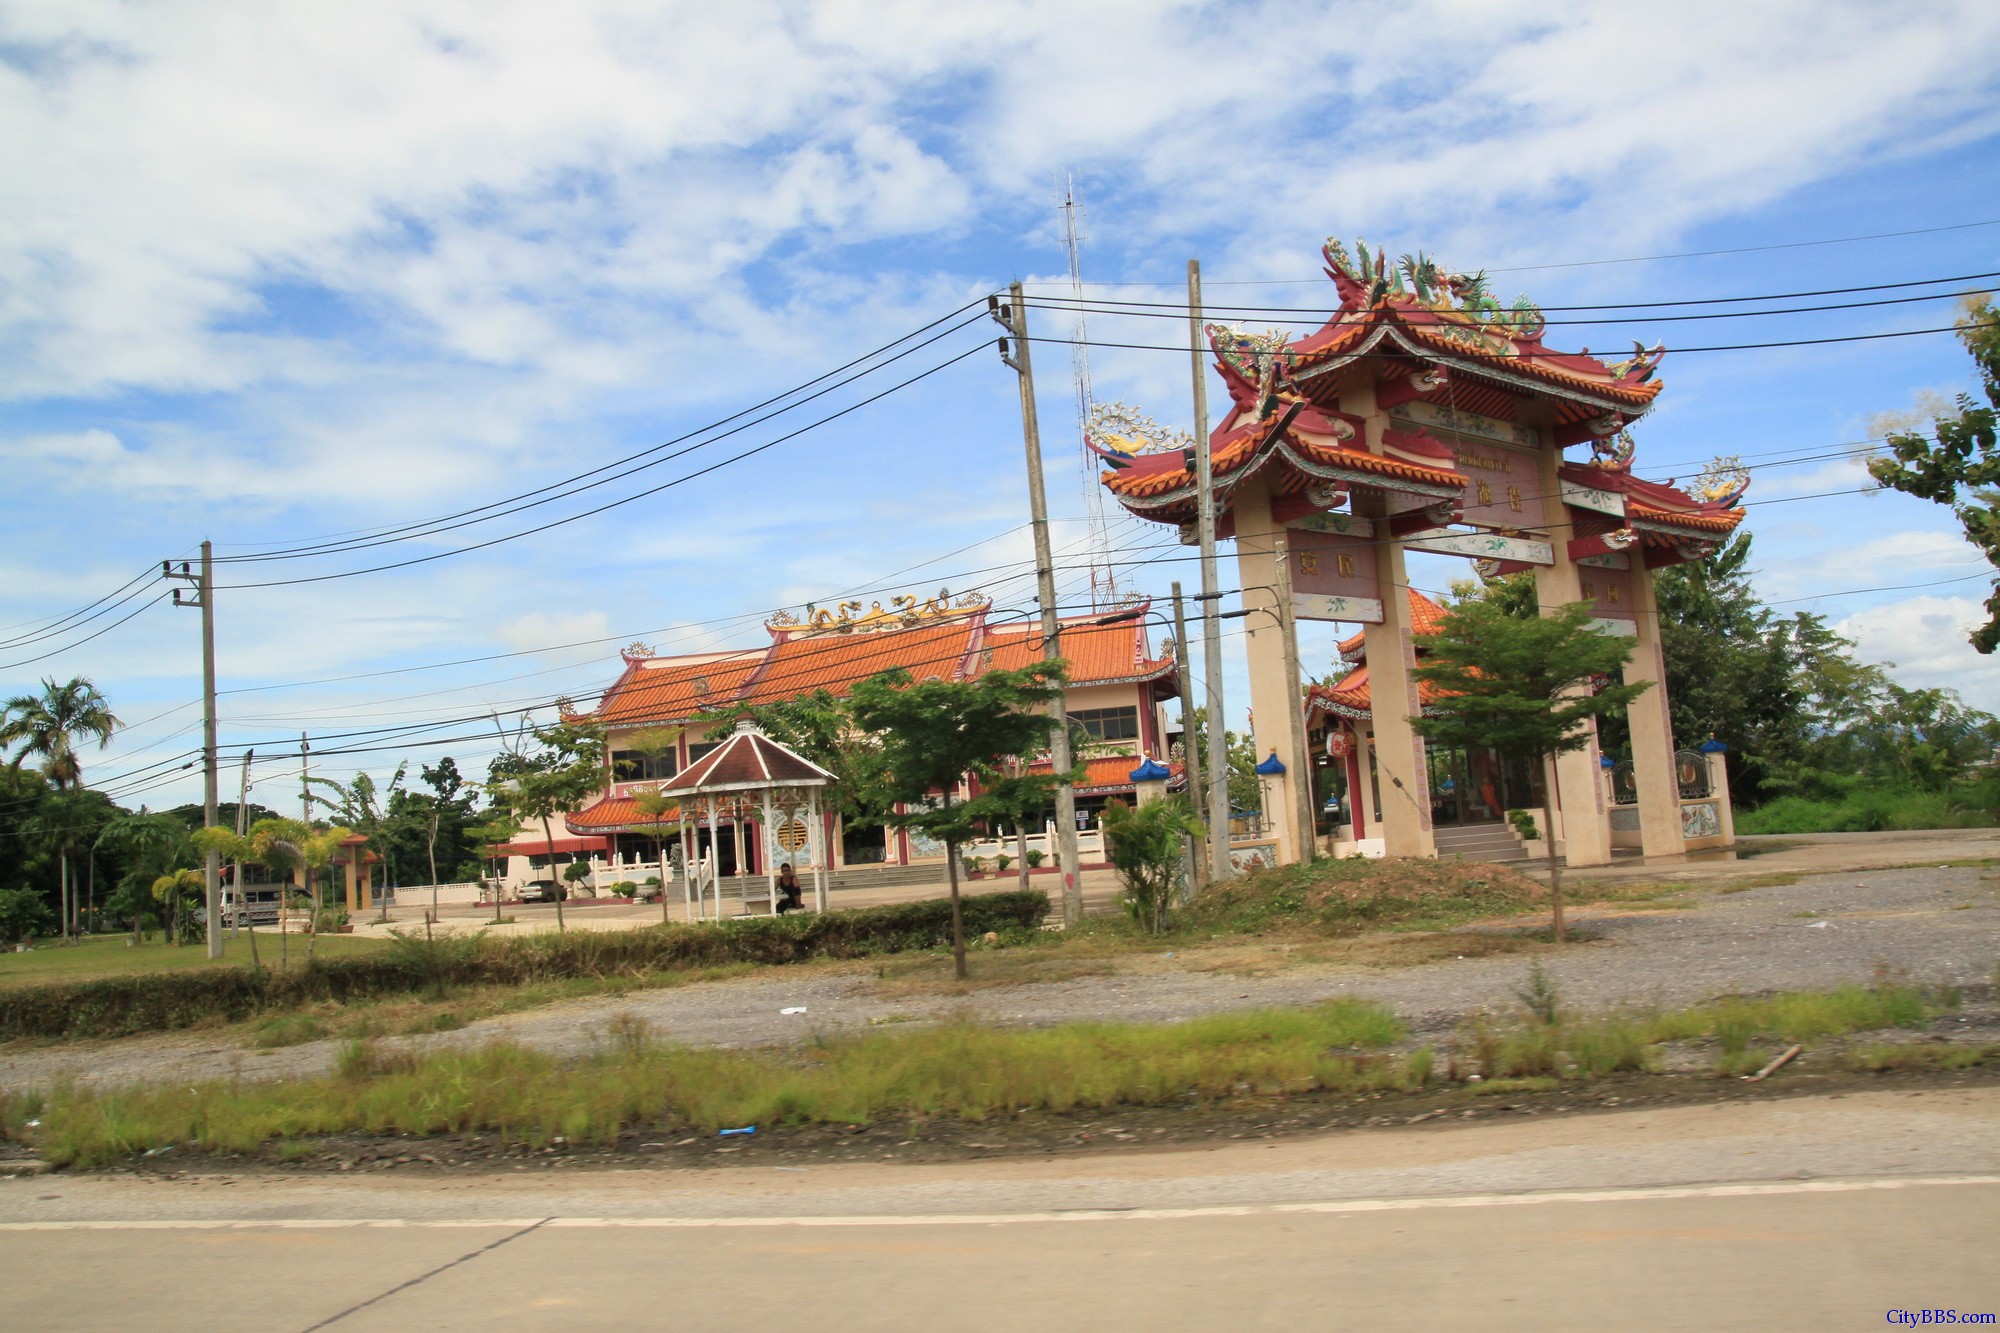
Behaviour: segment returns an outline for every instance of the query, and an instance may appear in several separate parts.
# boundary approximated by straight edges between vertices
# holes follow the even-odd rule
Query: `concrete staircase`
[[[1439,858],[1461,857],[1466,860],[1501,863],[1523,862],[1529,859],[1528,853],[1510,825],[1505,822],[1461,827],[1453,826],[1437,828],[1433,834]]]
[[[829,890],[893,887],[920,884],[945,884],[947,868],[940,862],[926,865],[870,865],[846,867],[833,871],[829,877]]]

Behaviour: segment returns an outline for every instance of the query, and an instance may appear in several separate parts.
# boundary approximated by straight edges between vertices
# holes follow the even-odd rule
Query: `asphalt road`
[[[487,1329],[1538,1328],[1889,1328],[1891,1311],[2000,1312],[2000,1089],[1966,1088],[1336,1134],[1214,1148],[916,1166],[858,1165],[782,1175],[770,1169],[351,1179],[267,1175],[168,1179],[57,1176],[0,1183],[0,1315],[9,1329]]]

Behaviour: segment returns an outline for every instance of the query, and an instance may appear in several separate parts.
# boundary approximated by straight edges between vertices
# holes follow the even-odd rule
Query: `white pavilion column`
[[[1581,749],[1557,756],[1553,764],[1563,853],[1571,868],[1604,865],[1611,861],[1610,824],[1600,771],[1600,749],[1594,722],[1588,725],[1589,739]],[[1567,551],[1572,531],[1567,525],[1556,527],[1551,533],[1555,564],[1534,569],[1537,599],[1544,613],[1583,599],[1581,573]],[[1545,445],[1542,451],[1541,483],[1544,495],[1559,496],[1562,492],[1558,470],[1563,457],[1560,449]]]
[[[1262,479],[1251,479],[1231,499],[1241,596],[1248,614],[1244,618],[1252,710],[1252,730],[1258,760],[1275,752],[1287,766],[1283,776],[1262,780],[1267,798],[1264,819],[1276,838],[1278,864],[1291,864],[1303,858],[1297,826],[1299,802],[1294,784],[1301,779],[1293,753],[1291,715],[1303,707],[1300,683],[1287,672],[1283,627],[1278,608],[1279,574],[1276,557],[1279,528],[1272,520],[1270,498]]]
[[[1405,555],[1399,543],[1385,542],[1377,551],[1379,598],[1384,609],[1384,623],[1365,626],[1366,663],[1369,671],[1371,721],[1380,780],[1380,810],[1376,812],[1387,857],[1436,857],[1424,742],[1410,722],[1420,709],[1415,670],[1415,651]]]
[[[758,852],[765,870],[770,909],[774,917],[777,912],[777,857],[773,854],[776,837],[773,815],[772,793],[767,787],[762,793],[762,820],[757,833]]]
[[[1633,564],[1631,585],[1637,628],[1636,642],[1622,674],[1627,685],[1646,681],[1651,687],[1628,707],[1628,721],[1633,751],[1633,767],[1639,807],[1643,855],[1648,857],[1684,854],[1685,846],[1657,604],[1652,571],[1644,567],[1642,548],[1636,545],[1628,552]]]

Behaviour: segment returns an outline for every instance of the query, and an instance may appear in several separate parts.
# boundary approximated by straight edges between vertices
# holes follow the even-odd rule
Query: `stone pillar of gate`
[[[1231,497],[1241,596],[1248,615],[1244,616],[1255,751],[1260,758],[1273,752],[1288,757],[1293,751],[1290,715],[1303,707],[1300,682],[1287,671],[1285,646],[1277,599],[1279,580],[1275,554],[1280,527],[1272,519],[1270,496],[1261,477],[1248,482]],[[1265,821],[1277,841],[1278,864],[1291,864],[1303,858],[1296,813],[1299,803],[1294,784],[1304,779],[1289,760],[1284,775],[1262,781],[1267,795]]]
[[[1626,684],[1645,682],[1652,686],[1628,707],[1628,718],[1641,828],[1642,852],[1647,857],[1678,855],[1685,853],[1679,791],[1653,573],[1644,566],[1642,549],[1636,545],[1628,552],[1633,564],[1631,584],[1637,631],[1633,651],[1623,671]]]
[[[1415,670],[1415,651],[1406,562],[1401,545],[1386,541],[1377,551],[1379,598],[1384,609],[1384,623],[1365,626],[1366,660],[1369,672],[1372,724],[1380,782],[1378,819],[1386,857],[1436,857],[1424,742],[1410,722],[1420,709]]]
[[[1600,751],[1595,724],[1588,723],[1588,743],[1580,749],[1558,756],[1554,763],[1564,856],[1571,868],[1609,864],[1611,857],[1609,814],[1600,773]],[[1557,524],[1551,532],[1555,564],[1535,569],[1536,595],[1544,613],[1584,599],[1581,575],[1567,548],[1573,533],[1567,524]],[[1560,496],[1562,492],[1558,470],[1562,460],[1561,450],[1545,443],[1542,452],[1541,486],[1545,495]]]

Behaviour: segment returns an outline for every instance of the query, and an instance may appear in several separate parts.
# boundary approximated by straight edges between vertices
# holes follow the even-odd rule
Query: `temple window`
[[[614,750],[611,755],[612,780],[619,783],[662,780],[673,777],[678,771],[678,757],[671,752],[651,756],[635,750]]]
[[[1093,739],[1101,741],[1136,739],[1139,735],[1138,711],[1136,706],[1072,710],[1068,716],[1075,723],[1083,727]]]

